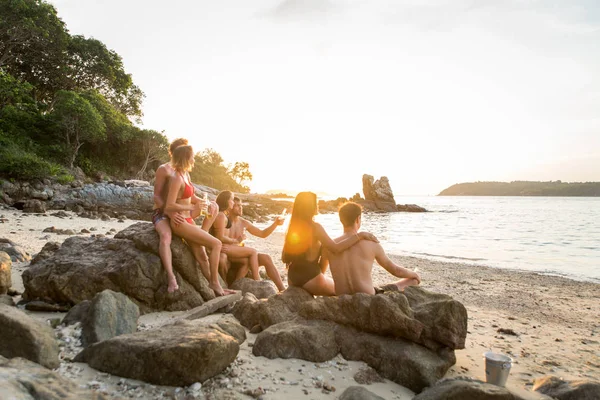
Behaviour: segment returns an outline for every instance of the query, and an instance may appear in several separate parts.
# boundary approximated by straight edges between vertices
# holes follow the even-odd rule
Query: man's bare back
[[[345,251],[337,254],[327,252],[330,267],[335,286],[336,295],[362,293],[375,294],[375,290],[372,282],[372,269],[375,258],[375,250],[376,246],[381,247],[379,243],[363,240],[353,246]],[[344,240],[347,235],[334,239],[337,242]]]
[[[364,241],[359,242],[343,252],[335,254],[328,252],[323,253],[329,262],[335,286],[336,295],[362,293],[372,294],[376,293],[372,280],[372,269],[374,260],[394,276],[401,279],[386,286],[388,290],[404,290],[405,287],[420,284],[420,278],[417,273],[395,264],[385,253],[382,246],[378,242]],[[344,227],[344,234],[334,240],[338,242],[346,239],[350,236],[357,234],[362,222],[362,207],[356,203],[347,202],[339,210],[340,221]]]

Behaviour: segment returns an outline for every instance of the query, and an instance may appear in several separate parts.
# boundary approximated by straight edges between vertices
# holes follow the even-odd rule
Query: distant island
[[[455,184],[441,191],[437,196],[567,196],[590,197],[596,197],[600,196],[600,182],[563,182],[559,180],[546,182],[526,181],[500,182],[472,182]]]

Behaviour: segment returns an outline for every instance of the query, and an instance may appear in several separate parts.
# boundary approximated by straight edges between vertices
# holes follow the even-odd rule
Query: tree
[[[249,164],[246,162],[235,162],[234,166],[228,170],[228,174],[240,185],[242,185],[244,181],[251,181],[253,177],[249,169]]]
[[[221,155],[211,148],[207,148],[202,151],[197,153],[195,157],[199,159],[200,163],[204,164],[208,166],[212,166],[214,167],[221,166],[224,160]]]
[[[104,96],[115,109],[127,116],[142,117],[141,105],[144,94],[133,82],[131,74],[125,72],[122,59],[116,52],[107,48],[105,44],[98,40],[79,35],[71,36],[68,47],[68,71],[70,89],[79,91],[92,89]]]
[[[57,123],[60,126],[65,143],[66,150],[68,154],[68,164],[72,170],[75,160],[82,145],[86,142],[94,142],[106,138],[105,131],[105,125],[99,112],[85,99],[75,92],[60,90],[56,95],[52,117]]]
[[[144,175],[149,164],[153,162],[161,160],[164,155],[168,154],[169,141],[163,133],[152,130],[141,130],[135,140],[141,142],[140,148],[143,155],[143,164],[137,175],[137,179],[143,179]]]
[[[39,100],[48,99],[63,84],[66,64],[66,52],[69,35],[62,20],[58,16],[56,10],[53,6],[42,0],[0,0],[0,66],[17,78],[31,83],[36,89],[35,97]]]

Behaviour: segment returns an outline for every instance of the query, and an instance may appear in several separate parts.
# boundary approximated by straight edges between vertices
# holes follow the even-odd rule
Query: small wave
[[[426,253],[415,252],[414,254],[417,254],[432,257],[437,257],[447,259],[457,260],[476,261],[484,261],[487,259],[481,258],[471,258],[455,256],[445,255],[438,255],[434,254]]]
[[[460,211],[458,210],[435,210],[431,212],[442,213],[455,213]]]

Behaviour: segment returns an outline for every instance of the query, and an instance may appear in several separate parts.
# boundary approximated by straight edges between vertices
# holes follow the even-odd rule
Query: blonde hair
[[[194,155],[193,151],[192,146],[187,145],[183,145],[178,147],[173,151],[172,164],[174,169],[180,172],[189,172],[192,168],[192,163],[190,160]]]
[[[180,138],[176,139],[170,144],[168,152],[169,152],[169,157],[172,158],[173,156],[174,150],[178,147],[184,145],[188,145],[188,139],[184,138]]]

